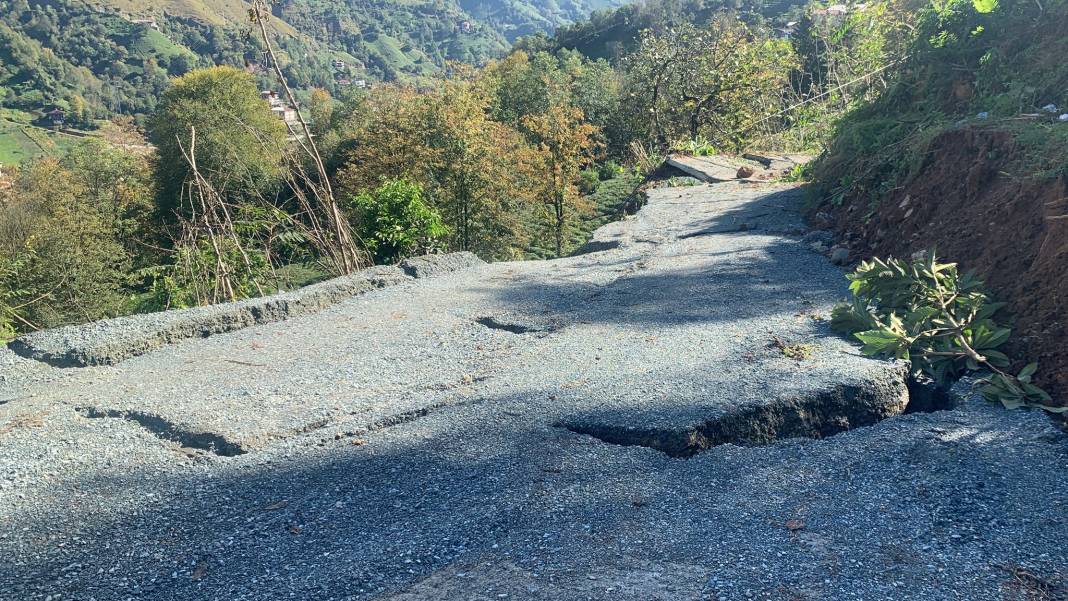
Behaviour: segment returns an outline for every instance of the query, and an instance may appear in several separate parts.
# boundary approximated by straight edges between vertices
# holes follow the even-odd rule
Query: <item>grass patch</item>
[[[800,343],[789,343],[775,336],[772,342],[772,346],[778,349],[784,357],[800,362],[804,360],[811,359],[814,355],[816,347],[814,344]]]

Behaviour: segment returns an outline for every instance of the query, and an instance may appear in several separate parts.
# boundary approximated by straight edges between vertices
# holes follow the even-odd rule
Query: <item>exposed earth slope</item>
[[[909,401],[902,365],[864,358],[820,319],[845,292],[843,274],[802,240],[799,191],[791,186],[729,183],[654,190],[637,217],[599,229],[590,254],[554,261],[492,264],[393,284],[312,314],[166,347],[112,366],[63,370],[0,353],[0,596],[12,599],[429,599],[952,599],[1059,598],[1068,566],[1067,440],[1040,412],[1010,412],[970,399],[953,410],[901,415]]]

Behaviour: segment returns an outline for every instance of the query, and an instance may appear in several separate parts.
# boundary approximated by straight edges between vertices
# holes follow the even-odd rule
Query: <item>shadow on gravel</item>
[[[26,503],[14,512],[10,530],[0,525],[0,550],[17,549],[0,572],[0,583],[13,600],[52,596],[103,601],[123,599],[365,599],[386,597],[455,562],[513,563],[563,581],[586,577],[580,568],[626,556],[657,561],[673,555],[697,564],[720,565],[719,540],[777,538],[786,552],[796,544],[781,524],[803,505],[816,523],[839,507],[870,507],[873,500],[894,492],[893,504],[907,506],[917,527],[928,524],[927,515],[943,521],[978,493],[958,482],[961,463],[973,464],[977,479],[995,488],[984,499],[994,513],[1014,495],[1039,499],[1055,478],[1032,476],[1033,456],[1025,451],[1013,456],[993,440],[1013,435],[964,424],[889,430],[843,449],[813,444],[801,459],[791,446],[675,462],[651,453],[604,452],[603,445],[538,422],[548,390],[533,390],[484,401],[489,410],[472,415],[446,409],[440,414],[362,439],[342,437],[274,453],[197,464],[155,465],[126,472],[101,461],[101,471],[55,491],[53,503]],[[864,528],[889,534],[900,517],[896,512],[864,511],[873,521]],[[998,472],[983,476],[993,454],[1015,477],[1007,488]],[[877,545],[864,550],[871,562],[887,562]],[[885,448],[867,457],[857,450],[876,441]],[[947,461],[944,439],[951,438],[957,452]],[[932,535],[944,540],[961,529],[953,527]],[[775,503],[755,502],[754,495],[774,495]],[[632,599],[618,593],[606,593],[597,599]],[[922,494],[914,481],[917,473],[925,474]],[[766,559],[750,548],[747,562]],[[855,475],[873,469],[878,477],[860,478]],[[798,561],[812,563],[807,549]],[[739,521],[739,515],[755,513],[750,521]],[[634,544],[652,536],[653,545]],[[889,467],[904,462],[908,470]],[[1034,528],[1048,528],[1035,518]]]
[[[638,264],[633,271],[602,287],[579,279],[525,282],[506,288],[484,289],[515,312],[548,315],[572,323],[614,323],[641,327],[730,322],[783,314],[787,311],[800,311],[808,304],[834,302],[845,297],[846,283],[840,271],[828,264],[825,258],[794,242],[784,241],[767,245],[758,251],[695,251],[688,254],[684,265],[651,268]]]
[[[131,473],[110,469],[87,476],[67,492],[56,491],[57,516],[26,506],[18,523],[27,540],[78,537],[78,545],[58,549],[50,542],[41,542],[45,557],[26,552],[0,581],[11,598],[44,598],[44,594],[103,601],[123,599],[366,599],[399,589],[460,558],[474,558],[547,519],[538,508],[546,496],[546,481],[586,480],[590,474],[560,467],[561,457],[550,452],[551,441],[568,434],[524,423],[506,432],[472,430],[453,440],[447,427],[431,436],[389,437],[373,447],[346,436],[323,442],[330,455],[303,447],[297,459],[275,455],[265,463],[254,463],[256,454],[190,469],[162,470],[157,466]],[[588,498],[553,502],[553,529],[597,521],[598,529],[617,530],[625,518],[609,508],[631,508],[631,497],[607,487]],[[544,544],[561,544],[557,536]],[[508,403],[519,407],[522,398]]]

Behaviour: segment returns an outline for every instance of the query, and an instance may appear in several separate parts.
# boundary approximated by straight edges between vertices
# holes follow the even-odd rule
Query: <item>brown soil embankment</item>
[[[936,248],[940,257],[977,271],[997,298],[1006,302],[1014,324],[1013,356],[1040,363],[1040,384],[1048,389],[1057,404],[1068,405],[1068,181],[1063,177],[1031,177],[1026,159],[1014,132],[987,128],[951,130],[935,138],[921,168],[873,207],[862,201],[847,201],[836,207],[825,204],[814,211],[816,225],[834,228],[855,258],[891,255],[904,258],[921,249]]]

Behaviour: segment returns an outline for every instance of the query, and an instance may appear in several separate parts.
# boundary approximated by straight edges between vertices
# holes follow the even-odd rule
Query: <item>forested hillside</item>
[[[0,107],[39,114],[57,107],[71,113],[73,125],[90,126],[94,120],[121,114],[144,117],[151,113],[168,79],[200,66],[229,65],[248,69],[266,86],[270,73],[255,37],[249,38],[248,3],[242,0],[0,0]],[[523,2],[508,0],[489,2],[388,2],[377,0],[279,0],[271,6],[275,18],[271,25],[289,83],[303,90],[316,86],[337,94],[366,82],[425,79],[439,73],[450,60],[478,65],[504,55],[517,35],[550,31],[612,1]]]
[[[150,13],[120,13],[109,7],[89,4],[80,0],[0,0],[0,107],[38,115],[56,106],[68,112],[72,125],[90,127],[93,121],[120,114],[143,117],[152,112],[169,78],[196,68],[214,64],[247,65],[263,79],[266,70],[255,68],[263,59],[256,41],[248,42],[247,14],[238,10],[242,2],[212,4],[212,10],[154,16]],[[335,87],[331,61],[335,54],[326,45],[298,33],[282,21],[272,21],[271,28],[284,55],[301,59],[284,61],[287,77],[298,86]],[[244,21],[230,19],[239,14]]]
[[[637,47],[641,31],[648,30],[662,32],[681,25],[706,23],[718,13],[727,10],[734,12],[749,22],[774,27],[784,27],[786,23],[800,20],[804,15],[805,0],[649,0],[642,2],[627,3],[613,10],[602,10],[592,13],[590,18],[559,27],[548,40],[530,40],[527,44],[542,45],[555,50],[564,48],[577,50],[585,55],[597,58],[620,58]]]
[[[498,31],[510,41],[514,41],[523,36],[551,33],[560,26],[584,20],[593,12],[626,4],[628,0],[460,0],[459,4],[466,12],[479,21],[488,24]]]

